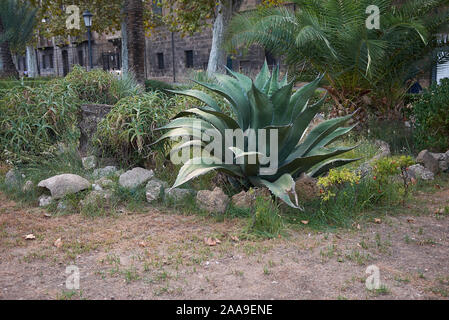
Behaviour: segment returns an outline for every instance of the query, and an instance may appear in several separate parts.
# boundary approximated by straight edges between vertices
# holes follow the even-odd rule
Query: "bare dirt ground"
[[[200,216],[184,216],[171,212],[149,208],[141,213],[124,214],[118,217],[90,218],[79,215],[48,217],[45,210],[19,206],[0,193],[0,299],[447,299],[449,292],[449,216],[434,211],[449,205],[449,189],[433,194],[419,194],[423,204],[421,215],[386,216],[379,224],[373,220],[349,230],[340,230],[333,233],[312,231],[306,226],[294,231],[286,238],[253,241],[236,239],[242,226],[239,219],[220,223]],[[366,289],[366,268],[375,264],[380,270],[381,289],[372,292]],[[80,273],[80,290],[66,290],[66,277],[66,267],[70,265],[78,266]],[[216,237],[222,242],[214,247],[204,244],[204,237]],[[35,236],[35,240],[24,240],[29,233]],[[54,243],[59,237],[62,242],[58,248]]]

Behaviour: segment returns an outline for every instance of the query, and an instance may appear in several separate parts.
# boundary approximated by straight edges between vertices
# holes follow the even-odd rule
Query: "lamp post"
[[[83,17],[86,28],[87,26],[88,34],[88,40],[89,60],[89,67],[91,71],[93,67],[92,47],[91,42],[91,32],[92,20],[93,14],[88,11],[90,10],[86,10],[83,14]]]

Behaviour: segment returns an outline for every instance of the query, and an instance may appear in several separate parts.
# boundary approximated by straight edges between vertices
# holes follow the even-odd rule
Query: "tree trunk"
[[[144,84],[145,78],[145,37],[143,21],[143,4],[142,0],[125,0],[127,21],[126,29],[127,33],[128,63],[129,71],[133,72],[138,83]]]
[[[124,15],[123,19],[122,17],[121,28],[122,45],[121,48],[121,63],[122,69],[121,67],[122,73],[123,75],[127,75],[129,67],[128,66],[128,45],[127,40],[128,42],[127,31],[127,22],[126,15]],[[122,13],[125,14],[125,10],[123,10]]]
[[[10,77],[19,78],[19,75],[13,61],[10,49],[9,44],[7,41],[3,41],[5,42],[0,43],[0,78],[6,78]],[[1,19],[0,20],[0,34],[4,33],[3,25]]]
[[[38,76],[37,64],[37,60],[36,53],[33,47],[29,46],[26,47],[26,53],[27,63],[28,69],[27,67],[28,75],[29,77],[34,78]]]
[[[209,76],[212,76],[215,72],[224,73],[227,60],[227,54],[223,47],[226,31],[227,33],[227,28],[232,17],[233,13],[238,11],[243,1],[241,0],[223,0],[216,6],[216,16],[213,27],[213,33],[211,49],[209,59],[207,72]]]

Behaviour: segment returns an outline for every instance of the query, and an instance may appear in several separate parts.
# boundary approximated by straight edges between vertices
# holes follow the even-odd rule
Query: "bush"
[[[448,106],[449,96],[449,79],[443,79],[440,85],[433,84],[428,90],[425,90],[423,94],[413,106],[413,113],[415,124],[414,136],[417,146],[421,149],[428,149],[437,152],[445,152],[449,147],[449,110]]]
[[[150,79],[145,81],[145,91],[149,92],[150,91],[155,91],[172,90],[176,88],[172,85],[162,81],[154,80]]]
[[[94,145],[99,153],[116,158],[127,164],[131,164],[138,163],[150,157],[153,152],[150,146],[157,134],[154,129],[163,125],[176,113],[177,100],[159,92],[145,93],[147,94],[133,96],[122,99],[116,104],[106,118],[100,122],[94,140]]]
[[[99,70],[88,72],[76,65],[72,72],[64,78],[55,79],[38,86],[16,86],[11,89],[2,91],[0,97],[0,142],[2,146],[0,158],[11,161],[15,164],[40,160],[44,154],[51,154],[58,150],[57,143],[72,144],[77,145],[79,137],[78,120],[79,108],[82,103],[102,103],[115,104],[118,100],[133,94],[139,93],[140,89],[132,78],[118,78],[112,74]]]

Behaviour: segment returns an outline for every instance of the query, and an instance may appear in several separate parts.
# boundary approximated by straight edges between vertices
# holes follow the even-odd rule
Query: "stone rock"
[[[95,169],[93,173],[93,177],[96,179],[99,179],[105,177],[110,176],[116,173],[117,172],[117,168],[114,166],[105,166],[107,167],[96,169]]]
[[[308,201],[316,198],[319,197],[319,192],[320,190],[317,184],[318,180],[311,177],[304,173],[296,180],[295,187],[295,189],[297,194],[300,201]]]
[[[29,192],[34,188],[34,184],[31,180],[27,180],[23,186],[22,189],[23,192]]]
[[[221,188],[217,187],[212,191],[206,190],[202,190],[197,193],[196,200],[197,205],[202,209],[208,212],[212,212],[224,214],[226,210],[229,203],[229,197],[225,194]]]
[[[50,190],[51,194],[54,199],[58,199],[63,197],[68,194],[73,194],[83,190],[88,189],[90,185],[89,181],[77,175],[71,174],[61,174],[39,182],[38,187],[46,188]]]
[[[152,179],[147,183],[146,188],[146,196],[147,202],[151,202],[156,201],[162,198],[165,189],[169,187],[167,182],[156,179]]]
[[[20,174],[17,170],[13,169],[11,169],[6,173],[4,183],[9,186],[14,186],[19,184],[20,182]]]
[[[165,191],[165,196],[166,200],[167,198],[172,200],[176,202],[179,202],[190,196],[195,196],[195,191],[190,189],[170,188]]]
[[[232,204],[236,207],[238,208],[242,208],[247,209],[251,208],[254,202],[254,198],[253,195],[248,192],[242,191],[238,194],[234,195],[231,199]]]
[[[112,192],[107,190],[103,190],[101,191],[93,191],[88,194],[84,199],[80,201],[80,206],[84,208],[90,206],[97,206],[106,207],[110,205],[110,200],[112,196]]]
[[[104,189],[99,185],[94,183],[93,185],[92,183],[92,189],[95,191],[101,191]]]
[[[431,171],[419,164],[415,164],[407,168],[408,175],[412,178],[416,179],[429,180],[434,180],[434,175]]]
[[[40,196],[38,200],[39,202],[39,207],[45,207],[50,205],[52,201],[53,200],[51,196],[43,195],[41,196]]]
[[[115,183],[111,180],[106,178],[107,177],[102,177],[101,179],[95,180],[94,184],[95,184],[102,187],[103,188],[111,188],[114,184]]]
[[[437,159],[427,150],[422,150],[418,155],[416,159],[417,162],[422,165],[429,170],[434,174],[437,174],[439,171],[439,163]]]
[[[91,141],[93,136],[97,130],[98,123],[110,112],[113,106],[108,105],[96,104],[90,104],[86,105],[81,105],[81,120],[78,125],[79,126],[81,135],[80,136],[79,144],[80,154],[86,154],[91,146]]]
[[[63,211],[67,209],[67,205],[64,201],[60,201],[57,206],[57,210],[59,211]]]
[[[94,156],[89,156],[87,157],[83,157],[82,160],[82,164],[84,168],[84,169],[88,170],[95,169],[97,165],[97,158]]]
[[[137,187],[145,183],[154,177],[154,173],[152,170],[148,170],[138,167],[124,173],[120,175],[119,180],[119,184],[123,187],[132,189]]]

